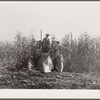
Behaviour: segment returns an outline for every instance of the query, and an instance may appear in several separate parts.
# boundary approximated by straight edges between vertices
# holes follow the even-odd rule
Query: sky
[[[55,34],[57,40],[61,40],[65,35],[71,32],[76,39],[81,33],[87,32],[90,35],[94,37],[96,36],[100,36],[100,2],[88,1],[90,2],[82,1],[61,1],[37,1],[19,1],[4,1],[6,2],[0,1],[0,40],[7,40],[12,41],[16,35],[18,31],[19,31],[23,33],[23,35],[28,36],[31,34],[33,34],[38,41],[40,38],[40,30],[42,30],[43,36],[44,37],[46,33],[50,34],[50,39],[54,33],[54,36]]]

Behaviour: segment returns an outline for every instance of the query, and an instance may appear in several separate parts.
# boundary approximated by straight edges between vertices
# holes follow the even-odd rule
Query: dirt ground
[[[94,75],[92,74],[82,73],[78,73],[62,72],[64,73],[53,72],[46,74],[38,72],[40,71],[34,70],[30,70],[22,69],[24,70],[13,71],[9,71],[1,72],[0,75],[0,88],[3,89],[100,89],[100,76],[95,74]]]

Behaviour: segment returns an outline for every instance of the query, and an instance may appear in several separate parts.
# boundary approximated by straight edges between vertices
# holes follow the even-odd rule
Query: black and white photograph
[[[48,90],[50,89],[55,90],[100,90],[100,2],[88,1],[90,2],[82,1],[76,1],[78,2],[72,1],[0,1],[0,89],[15,89]]]

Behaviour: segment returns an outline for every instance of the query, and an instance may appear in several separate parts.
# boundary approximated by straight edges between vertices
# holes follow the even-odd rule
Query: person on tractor
[[[55,44],[57,44],[55,50],[55,57],[59,55],[61,55],[61,50],[60,41],[56,41],[58,42]]]
[[[61,49],[60,42],[58,41],[56,41],[56,43],[53,55],[54,56],[53,59],[54,70],[58,70],[56,69],[57,65],[58,61],[57,63],[57,59],[61,54]]]
[[[51,46],[50,52],[52,60],[53,58],[54,60],[54,56],[56,45],[55,37],[52,37]]]
[[[43,40],[42,45],[42,52],[44,53],[48,53],[50,49],[50,41],[48,37],[49,37],[49,34],[46,34],[46,36]]]

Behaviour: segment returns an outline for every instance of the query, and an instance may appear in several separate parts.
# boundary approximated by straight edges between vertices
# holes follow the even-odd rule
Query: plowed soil
[[[76,73],[64,72],[63,73],[53,72],[46,74],[38,72],[40,71],[34,70],[29,70],[23,69],[25,70],[9,71],[1,72],[0,75],[0,88],[3,89],[100,89],[100,76],[95,74],[80,73]]]

